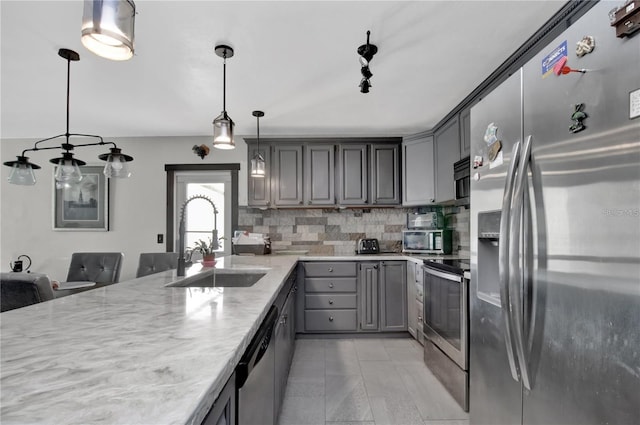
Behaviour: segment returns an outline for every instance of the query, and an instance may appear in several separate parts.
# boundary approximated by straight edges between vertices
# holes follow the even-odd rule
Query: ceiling
[[[80,29],[83,1],[0,1],[1,27],[1,138],[44,138],[65,132],[66,61],[56,54],[62,46],[79,52],[81,60],[71,64],[70,132],[114,137],[171,136],[203,136],[212,134],[211,121],[221,112],[223,60],[214,53],[214,45],[224,43],[233,47],[236,55],[227,61],[227,111],[236,123],[236,135],[255,135],[257,121],[250,113],[258,108],[266,113],[260,122],[261,136],[401,136],[428,130],[453,109],[556,12],[565,4],[561,1],[137,1],[135,56],[127,62],[110,61],[93,55],[80,44]],[[370,42],[379,48],[370,65],[372,73],[370,94],[361,94],[358,87],[361,77],[356,47],[366,42],[366,30],[371,30]]]

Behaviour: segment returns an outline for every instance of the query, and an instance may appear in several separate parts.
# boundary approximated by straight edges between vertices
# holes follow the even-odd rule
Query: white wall
[[[134,157],[130,167],[133,174],[128,180],[112,179],[110,183],[110,228],[109,232],[83,231],[54,231],[52,226],[53,202],[53,165],[48,162],[51,158],[58,156],[59,150],[53,150],[27,153],[31,160],[42,167],[36,174],[36,186],[18,186],[7,183],[9,167],[3,166],[0,181],[0,270],[9,271],[9,263],[22,254],[27,254],[33,261],[30,271],[46,273],[53,279],[65,280],[72,253],[86,251],[112,251],[123,252],[125,257],[120,279],[124,281],[135,277],[140,252],[163,252],[166,244],[156,244],[157,234],[166,232],[166,181],[165,164],[241,163],[239,175],[239,205],[247,205],[247,148],[241,136],[236,136],[236,149],[229,151],[218,150],[211,147],[211,139],[207,137],[178,137],[105,139],[115,142],[123,152]],[[0,158],[1,162],[13,160],[25,149],[33,147],[33,140],[0,140]],[[75,156],[91,165],[105,165],[97,157],[109,149],[104,146],[77,148]],[[202,160],[192,152],[192,146],[205,143],[211,148],[210,154]],[[76,138],[73,142],[81,143]]]

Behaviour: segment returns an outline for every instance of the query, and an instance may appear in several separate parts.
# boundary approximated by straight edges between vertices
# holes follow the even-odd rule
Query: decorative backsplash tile
[[[238,230],[267,234],[271,238],[272,250],[305,250],[314,255],[351,255],[355,252],[357,240],[361,238],[379,238],[381,251],[400,252],[402,248],[401,239],[402,231],[406,226],[406,213],[417,212],[418,208],[335,209],[291,209],[263,210],[247,207],[239,207]],[[444,213],[447,227],[453,229],[453,248],[461,255],[469,256],[469,210],[462,207],[421,207],[420,212],[438,209]]]

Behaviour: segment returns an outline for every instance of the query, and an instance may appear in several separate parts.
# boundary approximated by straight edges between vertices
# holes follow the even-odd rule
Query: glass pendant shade
[[[55,181],[61,183],[80,182],[83,177],[79,167],[86,164],[84,161],[75,159],[71,153],[65,152],[61,158],[50,159],[50,162],[56,164]]]
[[[131,176],[131,172],[129,171],[127,163],[133,160],[132,156],[122,154],[120,148],[111,148],[109,153],[105,154],[99,155],[99,159],[106,161],[103,173],[107,178],[127,178]]]
[[[133,1],[125,0],[85,0],[82,25],[82,44],[89,50],[99,56],[113,60],[128,60],[134,55],[134,35],[135,5]]]
[[[41,168],[38,165],[30,163],[27,157],[22,156],[18,156],[16,161],[5,162],[4,164],[12,167],[8,177],[8,181],[10,184],[23,185],[35,185],[36,179],[33,170]]]
[[[215,148],[227,150],[235,148],[233,133],[234,124],[231,118],[227,114],[224,110],[213,122],[214,131],[213,146]]]
[[[258,152],[251,161],[251,177],[261,178],[265,178],[265,161],[263,157]]]

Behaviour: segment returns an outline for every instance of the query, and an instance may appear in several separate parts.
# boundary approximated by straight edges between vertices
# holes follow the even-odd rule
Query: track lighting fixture
[[[50,162],[56,164],[55,180],[59,186],[67,183],[78,182],[82,179],[81,166],[86,165],[84,161],[74,158],[72,151],[78,147],[105,145],[113,145],[109,153],[100,155],[99,159],[107,162],[104,169],[105,177],[130,177],[125,164],[133,160],[131,156],[122,154],[120,149],[112,142],[105,142],[101,136],[87,134],[69,133],[69,124],[70,66],[71,61],[80,61],[80,56],[74,51],[62,48],[58,50],[58,55],[67,61],[66,122],[66,133],[36,141],[33,148],[23,150],[22,154],[17,156],[17,160],[4,162],[4,165],[12,168],[8,179],[9,183],[21,185],[33,185],[36,181],[33,170],[42,168],[36,164],[31,163],[25,153],[31,151],[58,149],[63,149],[61,157],[51,159]],[[100,140],[94,143],[70,144],[70,137],[96,138]],[[42,143],[56,139],[64,136],[65,142],[57,146],[41,146]]]
[[[252,115],[257,118],[257,144],[255,154],[251,161],[251,177],[260,178],[265,178],[265,158],[261,155],[259,145],[260,138],[259,125],[259,119],[264,116],[264,111],[252,111]]]
[[[134,55],[134,27],[136,10],[134,2],[129,0],[85,0],[82,25],[82,44],[89,50],[99,56],[113,60],[128,60]]]
[[[223,68],[223,110],[221,114],[213,120],[214,132],[214,137],[213,144],[214,148],[223,149],[235,149],[235,144],[233,134],[234,122],[228,115],[226,111],[226,59],[233,57],[234,51],[232,48],[226,45],[219,45],[215,47],[215,53],[224,59]]]
[[[370,61],[377,52],[377,46],[369,43],[370,31],[367,31],[367,40],[366,44],[359,46],[357,50],[358,54],[360,55],[359,60],[361,67],[361,73],[363,77],[359,85],[361,93],[368,93],[371,86],[369,79],[373,76],[369,68]]]

